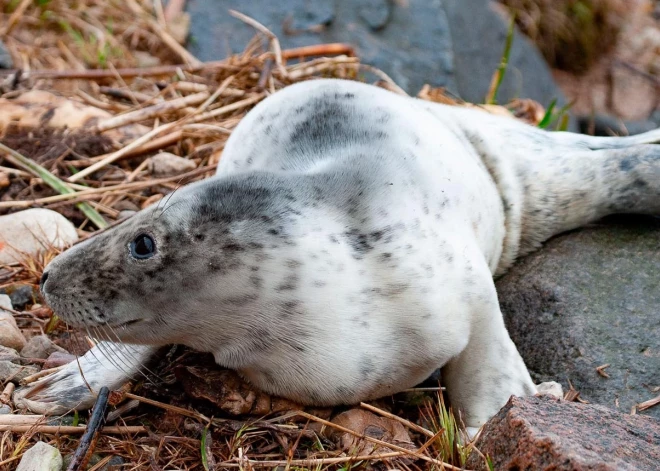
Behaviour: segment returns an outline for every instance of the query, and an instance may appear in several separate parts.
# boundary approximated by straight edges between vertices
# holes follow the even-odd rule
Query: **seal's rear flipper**
[[[35,413],[50,415],[64,414],[72,410],[84,410],[92,406],[101,387],[105,386],[114,391],[141,373],[144,367],[157,351],[157,347],[100,342],[77,361],[71,362],[55,372],[17,390],[14,394],[14,402],[17,407],[28,409]]]

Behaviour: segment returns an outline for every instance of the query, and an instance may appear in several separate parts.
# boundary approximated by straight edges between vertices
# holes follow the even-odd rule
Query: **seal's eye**
[[[140,234],[131,242],[130,247],[131,257],[138,259],[146,259],[151,258],[155,254],[156,246],[154,239],[150,235],[144,234]]]

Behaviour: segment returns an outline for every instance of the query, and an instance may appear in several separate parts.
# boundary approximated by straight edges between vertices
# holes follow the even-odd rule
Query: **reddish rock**
[[[43,370],[59,367],[69,363],[72,361],[76,360],[76,356],[69,353],[64,353],[60,351],[53,351],[48,357],[42,367]]]
[[[623,414],[601,406],[568,402],[546,396],[522,398],[512,397],[499,413],[486,424],[475,446],[484,454],[491,457],[495,470],[574,471],[592,470],[597,471],[660,470],[660,421],[650,417]],[[465,468],[473,470],[487,470],[484,460],[473,452]]]

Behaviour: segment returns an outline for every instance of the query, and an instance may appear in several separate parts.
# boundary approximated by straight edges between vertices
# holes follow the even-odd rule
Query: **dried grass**
[[[396,93],[404,93],[385,73],[362,64],[347,45],[328,44],[281,51],[276,37],[255,21],[234,12],[235,17],[254,26],[260,33],[241,54],[213,63],[200,63],[175,42],[164,19],[177,13],[160,11],[160,0],[61,1],[1,0],[0,5],[0,34],[20,71],[0,71],[1,98],[12,99],[29,90],[45,90],[109,113],[108,117],[75,129],[6,126],[0,130],[0,141],[32,159],[68,185],[69,193],[59,194],[28,168],[19,170],[0,154],[0,174],[8,184],[0,185],[0,214],[30,207],[45,207],[57,210],[75,223],[84,237],[98,230],[74,204],[87,201],[112,224],[124,210],[140,210],[183,184],[210,176],[219,162],[226,139],[247,112],[263,98],[292,83],[324,77],[355,79],[376,78],[377,84]],[[254,469],[263,467],[293,469],[448,469],[463,460],[466,448],[458,438],[459,428],[445,409],[438,390],[406,392],[380,403],[379,407],[365,406],[379,415],[398,421],[410,430],[416,447],[412,451],[365,436],[376,446],[372,455],[360,456],[344,452],[318,432],[324,427],[336,427],[326,420],[306,412],[237,420],[217,416],[218,410],[193,400],[168,381],[155,385],[141,384],[122,398],[132,401],[113,425],[115,434],[103,434],[95,449],[102,461],[91,465],[97,470],[112,456],[122,456],[129,470],[208,469],[215,461],[217,469]],[[0,440],[0,470],[12,470],[24,451],[36,440],[47,441],[68,455],[77,447],[80,431],[39,424],[3,431]],[[54,339],[66,343],[70,351],[80,354],[87,349],[60,324],[47,307],[36,304],[15,317],[27,336],[51,330]],[[37,286],[41,273],[56,251],[52,250],[0,271],[0,287],[20,283]],[[153,178],[147,158],[159,151],[171,152],[195,163],[195,170],[171,177]],[[487,106],[483,111],[519,117],[537,125],[545,114],[540,104],[519,101],[507,107]],[[420,98],[460,106],[474,106],[457,101],[439,89],[423,88]],[[130,124],[137,133],[124,140],[116,132]],[[149,67],[137,68],[147,55],[160,63]],[[419,425],[425,421],[434,427],[433,432]],[[121,433],[121,427],[147,427],[128,429],[134,433]],[[416,394],[419,401],[409,401],[409,394]],[[158,371],[171,380],[172,373]]]
[[[601,57],[609,52],[616,43],[622,27],[630,10],[629,0],[499,0],[515,15],[517,26],[535,42],[550,65],[559,69],[577,73],[584,72]]]

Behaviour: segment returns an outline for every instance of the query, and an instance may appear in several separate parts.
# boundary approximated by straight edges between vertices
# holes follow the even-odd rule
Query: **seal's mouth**
[[[126,328],[142,322],[145,320],[143,319],[135,319],[116,324],[107,324],[107,326],[114,329],[117,328]]]

